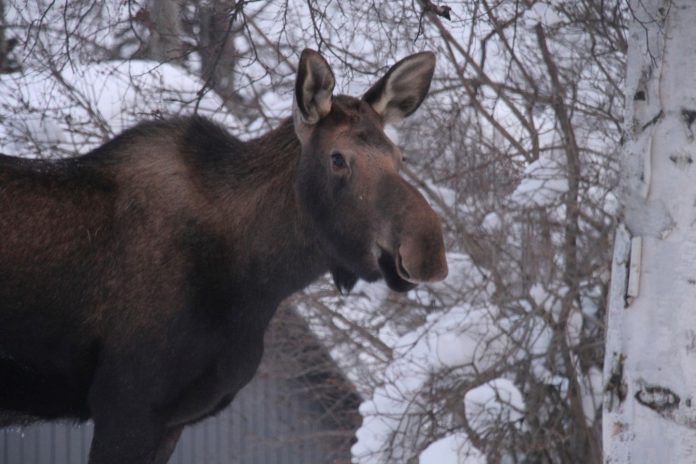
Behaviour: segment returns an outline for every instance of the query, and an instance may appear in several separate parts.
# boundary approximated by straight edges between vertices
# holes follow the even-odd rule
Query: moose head
[[[294,129],[302,148],[295,188],[305,211],[320,232],[336,285],[343,292],[349,291],[359,277],[370,282],[383,277],[390,288],[401,292],[409,290],[418,283],[442,280],[448,272],[440,220],[422,195],[398,174],[403,160],[400,151],[384,133],[384,125],[397,122],[410,115],[419,107],[427,94],[434,71],[435,57],[431,52],[418,53],[399,61],[360,98],[333,94],[335,80],[331,68],[319,53],[306,48],[301,55],[298,69],[293,110]]]

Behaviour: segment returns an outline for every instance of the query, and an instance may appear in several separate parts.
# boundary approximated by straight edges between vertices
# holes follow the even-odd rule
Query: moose
[[[0,426],[30,420],[93,419],[95,427],[89,458],[90,464],[167,463],[184,427],[216,413],[227,405],[254,374],[262,356],[264,331],[281,301],[329,271],[339,291],[349,291],[359,278],[370,282],[383,278],[390,288],[401,293],[420,283],[442,280],[448,273],[441,223],[420,192],[399,176],[402,155],[384,132],[384,126],[409,116],[420,106],[429,89],[435,65],[435,55],[425,51],[400,60],[360,98],[333,94],[335,79],[330,66],[318,52],[306,48],[299,58],[292,115],[262,137],[247,141],[238,140],[220,126],[198,115],[139,123],[88,154],[60,160],[23,159],[0,154]]]

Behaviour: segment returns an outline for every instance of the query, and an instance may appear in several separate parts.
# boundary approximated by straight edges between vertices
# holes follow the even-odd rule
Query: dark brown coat
[[[361,99],[332,95],[334,80],[330,68],[318,53],[306,49],[300,60],[293,117],[259,139],[243,143],[209,120],[198,117],[141,123],[85,156],[59,161],[26,160],[0,155],[0,424],[19,417],[95,419],[95,434],[89,463],[166,463],[183,426],[223,409],[253,376],[262,355],[263,334],[280,301],[329,270],[342,291],[351,288],[357,278],[372,280],[383,277],[394,290],[405,291],[416,283],[442,279],[447,273],[440,222],[420,194],[399,177],[400,153],[383,134],[383,124],[412,114],[426,95],[435,62],[431,53],[416,54],[398,63]]]

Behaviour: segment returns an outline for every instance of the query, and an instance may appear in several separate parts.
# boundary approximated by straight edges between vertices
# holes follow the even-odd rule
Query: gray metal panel
[[[239,393],[233,404],[215,417],[209,418],[194,426],[186,428],[170,462],[182,464],[235,464],[313,464],[332,463],[336,458],[348,459],[349,451],[346,443],[342,443],[328,435],[320,420],[321,411],[301,387],[289,380],[277,379],[261,374]],[[93,430],[91,423],[80,425],[61,423],[47,423],[18,428],[0,429],[0,459],[3,464],[86,464]]]
[[[176,464],[329,464],[350,462],[350,440],[359,422],[357,410],[359,399],[350,385],[338,372],[336,366],[308,328],[305,321],[288,307],[277,314],[266,335],[267,349],[257,375],[248,386],[241,390],[231,405],[217,416],[185,429],[170,462]],[[20,428],[0,429],[0,464],[86,464],[93,431],[91,423],[81,425],[53,423]]]

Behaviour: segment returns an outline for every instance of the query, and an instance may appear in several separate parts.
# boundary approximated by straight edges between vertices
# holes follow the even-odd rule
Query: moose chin
[[[384,134],[384,126],[411,115],[428,93],[435,63],[432,52],[417,53],[398,62],[360,98],[333,94],[335,77],[322,55],[307,48],[299,59],[292,117],[259,138],[243,142],[202,116],[143,122],[86,155],[58,161],[32,160],[0,155],[0,427],[17,420],[94,419],[95,431],[89,458],[90,464],[167,463],[183,427],[218,412],[252,379],[262,356],[264,332],[280,301],[329,271],[340,291],[348,292],[359,278],[371,281],[383,278],[394,291],[407,291],[418,283],[439,281],[448,274],[440,221],[418,190],[400,177],[401,153]]]

